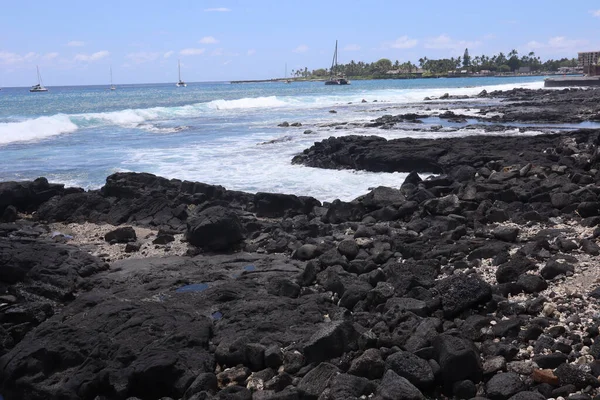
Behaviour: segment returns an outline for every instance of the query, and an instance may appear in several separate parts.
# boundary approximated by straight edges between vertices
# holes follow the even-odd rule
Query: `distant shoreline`
[[[526,77],[535,77],[562,76],[565,74],[551,73],[539,73],[534,74],[501,74],[483,75],[465,74],[443,75],[418,76],[416,75],[404,75],[400,76],[396,75],[387,77],[382,76],[372,77],[348,77],[349,81],[368,80],[394,80],[417,79],[432,79],[447,78],[451,79],[456,78],[483,78],[496,77],[503,78]],[[298,82],[316,82],[325,81],[326,78],[276,78],[272,79],[240,80],[230,81],[231,84],[258,83],[285,83],[288,79],[291,83]],[[582,76],[579,74],[567,74],[567,76]]]

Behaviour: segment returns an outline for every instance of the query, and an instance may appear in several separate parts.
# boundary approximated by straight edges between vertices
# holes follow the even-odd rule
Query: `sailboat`
[[[116,88],[113,84],[112,67],[110,67],[110,85],[109,89],[112,90],[116,90]]]
[[[187,86],[185,82],[181,80],[181,73],[180,66],[180,62],[178,59],[178,67],[179,75],[179,79],[176,85],[178,87],[185,87]]]
[[[290,84],[291,82],[291,80],[287,78],[287,64],[285,64],[285,73],[284,77],[285,79],[285,83]]]
[[[331,69],[331,74],[329,80],[325,81],[325,85],[346,85],[350,83],[343,74],[337,74],[337,56],[338,42],[336,39],[336,42],[334,54]]]
[[[39,70],[39,68],[40,67],[36,66],[37,72],[38,84],[35,85],[30,88],[30,92],[46,92],[49,90],[43,86],[43,84]]]

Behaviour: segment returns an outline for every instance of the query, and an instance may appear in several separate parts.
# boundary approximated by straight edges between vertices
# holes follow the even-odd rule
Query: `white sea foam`
[[[78,127],[70,120],[69,116],[62,114],[51,116],[47,116],[16,122],[0,123],[0,144],[6,144],[15,142],[34,141],[51,137],[56,135],[75,132]]]
[[[233,100],[216,100],[206,103],[207,108],[217,110],[229,110],[248,109],[263,108],[284,107],[288,107],[294,104],[298,105],[298,101],[291,97],[284,97],[270,96],[268,97],[245,98]]]
[[[456,88],[387,89],[364,92],[349,92],[345,94],[298,96],[274,96],[245,98],[229,100],[219,100],[174,107],[159,107],[121,110],[108,112],[73,114],[59,114],[16,122],[0,123],[0,145],[15,142],[37,140],[57,135],[74,132],[79,128],[90,128],[106,126],[117,126],[127,128],[138,128],[148,130],[151,121],[194,118],[205,116],[217,117],[234,113],[251,112],[274,109],[280,110],[307,110],[359,103],[364,99],[370,103],[375,100],[389,104],[402,104],[420,102],[425,97],[440,96],[447,92],[456,95],[474,95],[483,90],[506,90],[518,87],[535,89],[543,87],[543,81],[526,83]],[[154,129],[155,133],[164,133],[163,129]],[[328,120],[335,120],[335,116],[328,115]],[[269,120],[265,114],[263,121]]]

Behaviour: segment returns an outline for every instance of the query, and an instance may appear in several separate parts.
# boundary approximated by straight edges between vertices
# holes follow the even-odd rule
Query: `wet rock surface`
[[[229,191],[222,187],[131,173],[111,174],[102,190],[85,191],[52,184],[44,180],[0,183],[0,259],[0,393],[6,399],[303,399],[372,399],[479,398],[495,399],[590,398],[600,395],[600,321],[598,256],[600,131],[590,130],[534,137],[474,137],[443,140],[384,141],[378,138],[339,137],[311,150],[320,167],[418,171],[436,167],[440,175],[423,179],[413,172],[399,188],[377,188],[353,201],[324,203],[302,196]],[[561,91],[542,101],[526,90],[485,96],[523,102],[565,101],[570,96],[592,110],[595,93]],[[419,125],[420,115],[402,115],[402,122]],[[392,124],[394,119],[384,118],[377,123]]]

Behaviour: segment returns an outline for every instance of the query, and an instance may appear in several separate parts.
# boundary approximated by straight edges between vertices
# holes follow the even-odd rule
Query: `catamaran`
[[[337,57],[338,41],[336,40],[335,50],[334,53],[331,70],[331,74],[329,80],[325,81],[325,85],[346,85],[350,83],[343,74],[337,73],[338,66],[337,63]]]
[[[49,90],[43,86],[43,84],[39,70],[39,68],[40,67],[36,66],[37,72],[38,84],[35,85],[30,88],[30,92],[46,92]]]
[[[287,62],[285,65],[285,83],[289,84],[290,82],[291,84],[291,80],[289,78],[288,80],[287,71]]]
[[[113,84],[112,69],[112,67],[110,67],[110,85],[109,89],[112,90],[116,90],[116,88]]]
[[[179,75],[179,79],[176,85],[178,87],[185,87],[187,86],[185,82],[181,80],[181,73],[180,66],[180,62],[178,59],[178,67]]]

